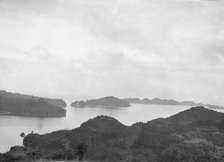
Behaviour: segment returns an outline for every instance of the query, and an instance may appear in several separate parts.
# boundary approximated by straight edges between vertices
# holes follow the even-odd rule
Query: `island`
[[[193,106],[202,106],[207,107],[213,109],[224,109],[224,107],[222,106],[207,104],[200,103],[196,103],[192,101],[184,101],[180,102],[172,99],[164,99],[156,98],[150,99],[146,98],[142,99],[136,98],[124,98],[123,100],[131,104],[133,103],[134,104],[146,104],[163,105],[176,105]]]
[[[61,130],[46,134],[31,133],[24,137],[23,142],[23,146],[17,146],[11,147],[10,151],[0,155],[0,162],[17,161],[40,161],[50,160],[61,161],[65,160],[72,161],[96,161],[119,162],[190,162],[224,162],[224,114],[204,107],[193,107],[189,109],[167,118],[160,118],[144,123],[139,122],[129,126],[124,125],[114,118],[106,116],[99,116],[85,122],[78,128],[70,130]]]
[[[1,90],[0,93],[0,115],[12,115],[16,116],[37,117],[61,117],[66,115],[66,109],[65,111],[66,104],[63,100],[59,99],[42,98],[40,97],[15,93],[11,93],[6,91]]]
[[[84,100],[78,101],[76,101],[71,104],[72,107],[82,108],[83,107],[97,107],[110,108],[125,107],[129,107],[130,105],[129,103],[125,101],[115,97],[111,96],[106,96],[108,97],[98,98],[100,99],[95,99],[83,101]]]

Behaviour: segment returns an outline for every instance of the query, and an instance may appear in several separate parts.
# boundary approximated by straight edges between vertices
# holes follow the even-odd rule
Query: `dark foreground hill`
[[[84,101],[77,101],[72,103],[71,106],[74,107],[128,107],[131,105],[127,102],[112,96],[107,96],[109,97],[98,98],[100,99],[95,99]]]
[[[25,137],[23,142],[25,146],[18,146],[12,147],[10,151],[4,154],[0,155],[0,162],[19,160],[26,161],[37,160],[78,160],[118,162],[224,162],[224,120],[221,119],[223,114],[201,107],[195,107],[168,118],[162,118],[150,121],[146,123],[137,123],[131,126],[126,126],[113,118],[105,116],[99,116],[84,123],[78,128],[71,130],[62,130],[43,135],[37,134],[30,134]],[[200,111],[201,115],[198,114]]]
[[[3,115],[15,115],[19,116],[38,117],[56,117],[65,116],[66,112],[67,111],[63,108],[66,107],[66,103],[64,101],[60,99],[56,99],[42,98],[34,96],[20,94],[16,93],[12,93],[4,91],[0,91],[0,114]]]

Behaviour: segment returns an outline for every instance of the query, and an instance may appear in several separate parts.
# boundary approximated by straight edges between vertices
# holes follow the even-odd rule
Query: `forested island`
[[[61,117],[66,115],[66,110],[64,109],[66,106],[65,100],[57,99],[43,98],[35,96],[6,92],[8,91],[2,91],[1,89],[0,94],[0,115],[13,115],[17,116],[38,117]]]
[[[224,162],[224,122],[223,113],[218,112],[202,107],[193,107],[189,109],[167,118],[161,118],[144,123],[137,123],[130,126],[124,125],[115,119],[107,116],[99,116],[84,123],[78,128],[71,130],[62,130],[43,135],[32,133],[25,136],[23,142],[24,146],[18,146],[12,147],[10,151],[0,155],[0,161],[4,162],[9,161],[14,161],[19,160],[23,161],[40,160],[75,160],[119,162],[203,162]]]
[[[123,107],[127,107],[132,106],[129,103],[118,98],[111,96],[106,96],[108,97],[98,98],[100,99],[95,99],[83,101],[84,100],[80,101],[76,101],[71,104],[72,107],[79,107],[77,108],[86,107],[101,107],[110,108]]]
[[[150,99],[146,98],[142,99],[136,98],[124,98],[123,100],[131,104],[131,103],[136,104],[148,104],[165,105],[176,105],[193,106],[202,106],[207,107],[213,109],[224,109],[224,107],[222,106],[207,104],[200,103],[196,103],[192,101],[184,101],[180,102],[172,99],[164,99],[156,98]]]

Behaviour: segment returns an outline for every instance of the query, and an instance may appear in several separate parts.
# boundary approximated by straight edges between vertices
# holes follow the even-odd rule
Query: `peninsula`
[[[0,93],[0,115],[12,115],[16,116],[37,117],[61,117],[66,115],[66,109],[65,111],[66,104],[64,100],[58,99],[43,98],[35,96],[20,94],[16,93],[12,93],[5,91],[1,90]]]

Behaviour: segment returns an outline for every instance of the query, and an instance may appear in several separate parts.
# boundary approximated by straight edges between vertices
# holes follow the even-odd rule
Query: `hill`
[[[0,91],[0,114],[3,115],[14,115],[18,116],[37,117],[58,117],[65,116],[67,111],[63,108],[67,105],[66,104],[63,100],[59,99],[54,99],[44,98],[33,96],[20,94],[16,93],[12,93],[4,91]]]
[[[198,107],[193,107],[189,109],[172,116],[166,119],[168,120],[177,123],[191,123],[200,120],[208,120],[217,122],[217,121],[221,120],[223,113],[214,111],[203,107],[204,106],[196,106]]]
[[[107,96],[109,97],[98,98],[100,99],[95,99],[84,101],[77,101],[72,103],[71,106],[74,107],[105,107],[109,108],[118,107],[128,107],[131,105],[125,101],[122,100],[112,96]]]
[[[25,137],[23,142],[24,146],[12,147],[10,151],[4,154],[0,155],[0,161],[4,162],[7,161],[19,160],[23,161],[40,160],[80,160],[97,161],[120,162],[180,162],[184,161],[199,162],[222,162],[224,159],[224,130],[219,127],[220,120],[214,121],[224,114],[200,107],[195,107],[177,114],[169,118],[164,119],[162,118],[150,121],[146,123],[137,123],[130,126],[126,126],[113,118],[105,116],[101,116],[91,119],[84,123],[78,128],[71,130],[65,130],[57,131],[47,134],[42,135],[38,134],[30,134]],[[198,121],[206,120],[206,124],[200,125],[194,123]],[[210,122],[216,122],[217,125],[208,124]],[[189,121],[187,122],[179,121],[183,116],[183,121]],[[212,117],[208,117],[210,113]]]

